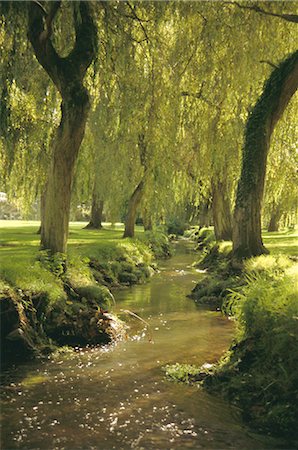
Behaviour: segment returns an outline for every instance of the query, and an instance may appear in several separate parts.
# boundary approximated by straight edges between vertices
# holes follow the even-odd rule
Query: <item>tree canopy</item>
[[[111,221],[123,220],[131,214],[132,196],[140,190],[131,220],[134,225],[138,213],[148,225],[162,223],[173,217],[182,221],[193,219],[208,205],[212,205],[213,222],[217,239],[231,239],[233,223],[232,213],[241,166],[246,124],[261,93],[265,82],[280,63],[296,50],[297,22],[295,3],[269,2],[122,2],[1,2],[0,18],[1,138],[1,190],[29,216],[32,205],[44,203],[42,245],[54,251],[65,251],[71,202],[74,210],[82,203],[88,208],[102,203],[104,216]],[[268,160],[264,205],[259,205],[264,227],[268,225],[273,215],[288,222],[295,212],[295,156],[297,99],[294,95],[273,133]]]

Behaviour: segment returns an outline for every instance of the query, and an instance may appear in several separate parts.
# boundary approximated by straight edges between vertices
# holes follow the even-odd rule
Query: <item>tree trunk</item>
[[[45,210],[44,221],[41,232],[41,247],[49,250],[53,253],[57,252],[66,253],[70,209],[71,193],[75,165],[80,147],[84,134],[87,117],[90,105],[88,92],[83,83],[84,77],[88,68],[96,56],[96,28],[92,18],[89,2],[80,1],[73,9],[74,13],[74,24],[76,37],[74,46],[68,56],[62,58],[57,53],[51,41],[52,29],[52,23],[60,7],[61,1],[50,3],[48,14],[40,3],[31,1],[29,16],[29,30],[28,35],[36,56],[39,62],[48,74],[56,86],[62,96],[61,110],[62,114],[60,124],[52,142],[52,159],[48,175],[45,203]]]
[[[84,135],[86,121],[89,108],[89,102],[88,95],[85,89],[81,90],[81,98],[77,104],[75,104],[72,96],[67,103],[63,99],[62,106],[62,119],[53,143],[52,163],[49,171],[45,202],[46,206],[44,222],[42,229],[41,240],[41,246],[46,249],[50,249],[52,253],[59,252],[65,253],[68,234],[68,230],[72,187],[75,164],[80,146]]]
[[[279,231],[279,224],[282,214],[282,210],[280,206],[278,205],[273,205],[271,213],[270,220],[268,226],[268,232],[275,232]]]
[[[201,228],[204,227],[209,227],[211,222],[210,211],[210,207],[208,199],[206,202],[200,204],[199,209],[199,225]]]
[[[212,207],[214,227],[215,236],[217,240],[232,240],[232,221],[230,199],[227,192],[227,188],[225,183],[219,180],[212,180]]]
[[[138,208],[142,199],[144,188],[144,180],[142,179],[135,189],[129,201],[128,207],[128,211],[127,216],[125,222],[125,228],[123,236],[123,238],[128,237],[134,237],[135,224],[137,211]]]
[[[37,232],[37,234],[41,234],[42,232],[45,216],[45,202],[46,190],[46,186],[45,186],[42,193],[40,197],[40,226]]]
[[[270,139],[275,126],[298,87],[298,51],[291,55],[274,70],[266,83],[262,94],[255,106],[247,121],[241,173],[238,185],[233,228],[233,255],[238,258],[255,256],[269,252],[263,245],[261,234],[261,209],[266,171],[267,156],[270,144]]]
[[[91,212],[90,222],[88,224],[85,228],[88,229],[101,229],[102,227],[102,218],[104,202],[98,198],[98,197],[93,191],[93,194]]]
[[[148,210],[149,209],[145,208],[143,210],[142,217],[144,229],[144,231],[152,231],[153,227],[152,223],[152,219],[151,215]]]

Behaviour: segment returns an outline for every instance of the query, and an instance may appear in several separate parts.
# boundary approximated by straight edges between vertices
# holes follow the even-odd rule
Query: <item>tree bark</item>
[[[270,139],[275,126],[282,115],[290,100],[298,88],[298,50],[278,66],[272,73],[266,83],[262,94],[255,106],[247,122],[241,172],[237,192],[233,229],[233,255],[238,258],[251,257],[269,252],[262,243],[261,228],[261,211],[266,171],[267,156],[270,144]]]
[[[227,187],[225,183],[219,180],[212,180],[212,208],[214,227],[215,236],[217,240],[232,240],[232,224],[231,207],[230,200],[229,196],[227,192]]]
[[[152,223],[152,219],[151,215],[148,210],[149,209],[145,208],[143,210],[142,217],[143,221],[144,231],[152,231],[153,227]]]
[[[102,220],[103,208],[104,204],[103,200],[99,199],[97,195],[93,192],[90,222],[88,224],[85,228],[88,229],[101,229],[102,227]]]
[[[45,186],[42,193],[40,197],[40,226],[37,232],[37,234],[41,234],[42,232],[44,222],[45,218],[45,204],[46,190],[46,186]]]
[[[141,165],[144,169],[143,177],[135,189],[129,201],[128,206],[128,210],[125,222],[125,228],[123,238],[130,237],[134,237],[135,224],[137,211],[142,199],[144,192],[145,185],[145,181],[147,177],[149,168],[148,169],[147,152],[147,145],[145,139],[145,135],[141,132],[138,137],[138,145]]]
[[[29,30],[28,35],[36,56],[39,62],[48,74],[56,86],[62,96],[61,110],[62,114],[60,124],[52,142],[52,160],[49,169],[45,201],[45,210],[44,221],[41,232],[41,247],[49,250],[53,253],[57,252],[66,253],[70,209],[71,193],[75,165],[82,140],[84,135],[86,122],[90,106],[88,92],[83,83],[84,77],[88,68],[96,56],[96,29],[88,2],[81,1],[74,8],[74,23],[76,38],[74,47],[67,57],[59,57],[51,41],[52,29],[52,23],[60,6],[60,2],[52,2],[48,14],[43,8],[40,3],[32,2],[30,7],[29,18]]]
[[[270,220],[268,226],[268,232],[275,232],[279,231],[279,224],[282,214],[282,208],[278,205],[274,204],[276,205],[273,205],[271,212]]]
[[[130,237],[130,238],[134,237],[135,225],[137,211],[142,199],[144,188],[144,180],[142,179],[135,189],[129,201],[128,207],[128,211],[127,216],[125,222],[125,229],[124,231],[123,238]]]
[[[209,227],[211,223],[210,206],[209,201],[207,200],[199,205],[199,225],[201,228],[204,227]]]

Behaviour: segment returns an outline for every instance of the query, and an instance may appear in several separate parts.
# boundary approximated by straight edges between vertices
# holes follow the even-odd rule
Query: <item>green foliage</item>
[[[297,297],[298,293],[296,280],[298,266],[291,276],[281,272],[277,273],[273,266],[270,270],[267,265],[266,269],[262,268],[261,272],[250,277],[244,287],[238,292],[232,293],[230,297],[230,308],[237,319],[239,331],[237,345],[233,347],[228,359],[224,361],[215,374],[214,383],[236,402],[240,403],[247,417],[254,425],[267,430],[273,433],[291,435],[297,433],[296,425],[298,417],[297,396],[298,335],[297,319],[298,315],[298,306]],[[260,266],[264,266],[261,261]]]
[[[184,235],[185,238],[192,240],[197,240],[200,231],[200,227],[198,226],[193,226],[185,230]]]
[[[149,247],[156,258],[162,258],[171,256],[171,248],[168,236],[161,231],[156,230],[154,231],[148,231],[143,234],[139,239]]]
[[[288,268],[291,267],[292,263],[288,257],[281,255],[276,256],[266,255],[261,255],[261,256],[248,259],[244,264],[245,271],[251,276],[259,275],[263,275],[269,279],[274,279],[280,275],[283,275]]]
[[[173,365],[169,365],[165,366],[164,370],[166,374],[170,379],[174,381],[188,383],[193,382],[196,377],[201,373],[201,368],[193,365],[177,363]]]
[[[46,251],[40,251],[38,258],[41,263],[45,268],[47,270],[51,272],[57,276],[61,276],[65,273],[66,267],[66,255],[58,252],[53,255],[50,252]]]
[[[167,231],[168,235],[169,234],[179,235],[182,236],[186,230],[188,225],[181,219],[179,218],[171,218],[173,219],[168,219],[166,223]]]

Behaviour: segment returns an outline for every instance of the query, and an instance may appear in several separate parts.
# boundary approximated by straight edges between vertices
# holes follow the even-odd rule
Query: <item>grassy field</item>
[[[0,277],[4,269],[23,264],[23,269],[30,266],[38,254],[40,237],[37,233],[39,226],[39,222],[35,221],[12,221],[0,220],[0,258],[1,262]],[[111,229],[111,224],[104,224],[104,228],[100,230],[84,230],[84,226],[88,223],[80,222],[71,222],[70,227],[68,246],[68,253],[70,257],[77,254],[83,256],[108,258],[110,253],[115,251],[116,247],[120,245],[128,245],[129,239],[122,240],[123,228],[123,224],[117,223]],[[265,245],[273,255],[278,254],[293,256],[298,254],[298,230],[294,231],[287,231],[272,233],[264,232],[263,237]],[[136,230],[136,238],[142,238],[143,232],[143,227],[137,225]]]
[[[53,282],[52,276],[37,260],[40,237],[37,233],[39,222],[35,221],[10,221],[0,220],[0,279],[12,285],[24,289],[41,288],[40,284],[45,285],[45,290],[50,290]],[[123,224],[115,224],[112,229],[111,224],[104,224],[104,228],[96,231],[83,229],[86,223],[80,222],[72,222],[70,226],[68,245],[68,256],[70,260],[78,260],[85,257],[92,258],[103,261],[115,260],[121,253],[140,255],[139,249],[142,244],[137,241],[133,241],[129,239],[122,239],[123,229]],[[264,233],[264,243],[272,254],[297,255],[298,231],[285,231],[277,233]],[[143,227],[136,226],[136,237],[142,240],[144,236]],[[227,242],[225,245],[230,246]]]
[[[298,229],[293,231],[271,232],[272,233],[266,232],[263,233],[263,238],[264,244],[269,250],[271,254],[281,254],[289,256],[298,256]]]
[[[24,290],[31,289],[50,291],[57,283],[53,274],[46,270],[37,260],[39,249],[40,236],[36,233],[39,227],[39,222],[35,221],[10,221],[0,220],[0,280],[9,284],[20,288]],[[142,247],[142,243],[128,239],[122,239],[123,229],[123,224],[116,224],[112,229],[110,224],[106,224],[102,230],[84,230],[83,228],[88,223],[78,222],[70,223],[69,239],[68,242],[68,257],[70,261],[77,261],[85,257],[97,259],[103,261],[114,260],[123,253],[129,254],[136,258],[141,258],[148,253],[146,248]],[[136,237],[141,239],[144,234],[141,227],[136,227]]]
[[[262,236],[264,245],[270,252],[270,254],[275,255],[281,254],[287,256],[298,256],[298,229],[289,231],[288,230],[277,232],[271,232],[263,231]],[[226,241],[221,243],[221,249],[225,248],[227,252],[232,250],[232,241]]]

